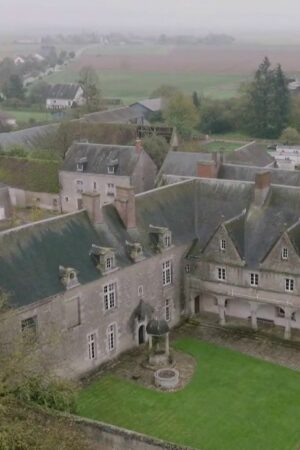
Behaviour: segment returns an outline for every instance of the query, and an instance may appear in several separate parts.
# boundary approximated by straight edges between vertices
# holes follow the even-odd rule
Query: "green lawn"
[[[47,112],[34,111],[26,110],[21,110],[17,109],[15,110],[11,110],[3,109],[2,112],[9,114],[16,118],[17,122],[17,123],[22,122],[27,122],[31,119],[35,119],[35,121],[40,122],[50,122],[53,120],[51,114]]]
[[[172,393],[157,392],[142,387],[108,373],[81,390],[79,398],[79,415],[110,423],[164,439],[204,450],[298,450],[300,445],[300,373],[208,343],[187,338],[177,341],[176,347],[193,355],[197,361],[196,371],[191,381],[183,390]]]
[[[246,144],[235,142],[231,142],[216,140],[217,141],[213,141],[206,144],[202,144],[201,149],[203,151],[208,152],[219,151],[221,150],[225,152],[230,152],[235,150],[241,147]]]

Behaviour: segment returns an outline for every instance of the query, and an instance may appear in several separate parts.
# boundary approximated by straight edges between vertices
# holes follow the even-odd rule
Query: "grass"
[[[176,342],[175,347],[193,355],[197,361],[197,368],[191,381],[183,390],[172,393],[163,393],[144,388],[108,373],[81,390],[79,397],[79,415],[110,423],[181,444],[205,450],[298,450],[300,442],[300,373],[227,349],[193,339],[186,338]]]
[[[229,142],[220,140],[217,140],[209,142],[206,144],[202,144],[201,149],[206,152],[210,152],[219,151],[221,150],[225,152],[230,152],[235,150],[239,148],[244,145],[244,144],[237,142]]]
[[[23,110],[15,109],[17,110],[10,110],[4,109],[0,111],[6,113],[16,118],[17,122],[17,123],[22,122],[29,122],[30,119],[35,119],[36,122],[49,122],[53,120],[53,119],[50,113],[46,112]]]
[[[137,99],[141,99],[147,97],[157,88],[163,84],[169,84],[174,85],[181,89],[188,94],[192,94],[194,90],[200,94],[217,98],[228,98],[237,94],[240,83],[248,79],[247,75],[241,74],[202,74],[199,72],[173,73],[159,72],[136,72],[132,70],[121,69],[119,70],[103,70],[98,72],[103,97],[114,97],[121,98],[127,104]],[[49,82],[74,82],[78,80],[78,73],[71,68],[73,67],[69,67],[64,71],[55,73],[44,79]]]

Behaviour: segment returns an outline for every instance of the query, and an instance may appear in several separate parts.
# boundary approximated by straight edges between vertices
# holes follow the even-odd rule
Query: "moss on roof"
[[[59,162],[55,161],[35,160],[30,160],[26,158],[21,158],[1,156],[0,159],[0,181],[8,185],[9,186],[29,191],[37,192],[58,193],[59,191],[59,185],[58,172]]]

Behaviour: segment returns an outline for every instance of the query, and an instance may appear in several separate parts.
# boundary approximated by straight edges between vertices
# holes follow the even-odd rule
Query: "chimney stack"
[[[91,221],[94,225],[101,224],[103,221],[101,205],[101,201],[100,194],[96,192],[83,192],[82,194],[83,208],[86,209],[86,210]]]
[[[134,187],[130,186],[131,187],[126,187],[116,186],[116,195],[114,204],[123,223],[127,230],[129,229],[136,228],[135,200]]]
[[[199,161],[197,162],[196,175],[197,177],[206,178],[217,178],[218,172],[218,167],[215,161]]]
[[[259,206],[263,206],[263,203],[264,204],[270,189],[271,183],[271,173],[268,171],[263,171],[265,172],[256,173],[255,180],[254,205]]]

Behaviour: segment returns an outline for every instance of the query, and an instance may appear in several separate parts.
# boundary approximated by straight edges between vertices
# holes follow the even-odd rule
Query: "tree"
[[[180,135],[184,137],[189,137],[193,129],[197,124],[199,120],[199,115],[190,97],[186,96],[182,93],[178,92],[169,99],[166,109],[163,114],[166,121],[169,125],[175,127]]]
[[[162,137],[155,134],[153,136],[144,138],[143,141],[143,148],[148,154],[152,159],[154,161],[158,168],[160,168],[168,152],[169,148],[169,146],[166,140]]]
[[[279,64],[274,71],[271,67],[271,63],[266,57],[257,70],[253,81],[243,86],[244,96],[243,114],[244,120],[244,128],[254,136],[264,138],[277,138],[281,133],[283,129],[287,126],[289,114],[289,100],[288,81],[283,72]]]
[[[99,87],[99,78],[94,68],[90,66],[86,66],[81,69],[79,76],[79,83],[83,90],[83,94],[86,102],[86,107],[89,112],[96,111],[100,108],[100,99],[101,95]]]
[[[192,97],[193,103],[196,108],[199,109],[200,105],[200,100],[197,92],[195,91],[194,90]]]
[[[169,99],[177,93],[180,92],[178,88],[176,86],[170,85],[161,85],[150,94],[150,98],[158,98]]]
[[[47,97],[48,86],[50,86],[45,81],[41,80],[40,80],[31,87],[29,94],[29,100],[31,104],[35,104],[44,105]]]
[[[3,87],[3,93],[5,97],[9,99],[13,98],[17,99],[24,100],[25,90],[23,87],[23,84],[21,79],[19,75],[14,74],[13,73],[5,83]]]
[[[296,145],[300,143],[300,135],[296,129],[289,127],[282,132],[282,133],[280,137],[280,142],[281,142],[286,145]]]

